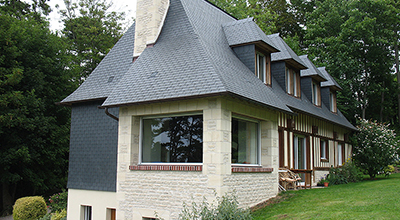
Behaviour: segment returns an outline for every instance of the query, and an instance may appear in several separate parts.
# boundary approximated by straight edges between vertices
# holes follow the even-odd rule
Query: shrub
[[[59,212],[65,209],[66,210],[67,208],[68,192],[64,190],[60,193],[55,194],[51,196],[50,196],[48,205],[52,212]]]
[[[180,215],[179,214],[179,219],[184,220],[226,220],[230,219],[241,220],[245,220],[252,219],[249,209],[243,209],[238,207],[238,202],[236,196],[227,194],[221,197],[217,197],[217,206],[209,205],[205,199],[201,204],[197,204],[194,202],[189,206],[184,202],[184,207]]]
[[[363,177],[361,172],[360,171],[351,160],[349,160],[341,167],[336,167],[338,168],[332,167],[330,169],[329,174],[326,179],[331,185],[348,184],[346,183],[353,182],[357,182],[361,181]]]
[[[51,220],[62,220],[66,219],[67,213],[66,209],[63,209],[63,210],[55,212],[53,215],[52,213]]]
[[[366,171],[367,174],[369,174],[370,178],[374,178],[377,175],[382,172],[385,167],[389,165],[394,163],[397,158],[397,155],[400,150],[399,143],[393,130],[389,129],[389,125],[370,121],[361,119],[360,118],[358,127],[359,131],[353,140],[353,159],[357,166]]]
[[[47,209],[45,201],[43,197],[38,196],[35,196],[31,197],[24,197],[17,200],[14,205],[13,210],[13,219],[16,220],[35,220],[42,217],[47,213]]]

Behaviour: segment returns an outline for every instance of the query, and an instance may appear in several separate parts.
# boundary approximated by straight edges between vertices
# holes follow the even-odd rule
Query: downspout
[[[110,113],[109,114],[108,107],[105,107],[105,114],[117,121],[119,121],[119,118],[115,116]]]

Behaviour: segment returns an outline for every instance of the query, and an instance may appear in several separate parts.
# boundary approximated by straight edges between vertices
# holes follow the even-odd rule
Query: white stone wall
[[[68,201],[67,214],[68,212],[67,219],[70,220],[78,220],[83,219],[83,210],[82,206],[92,206],[92,219],[110,219],[108,209],[116,209],[117,205],[116,194],[115,192],[95,191],[88,190],[68,189]]]
[[[313,185],[317,185],[317,184],[321,179],[322,178],[326,178],[326,177],[329,173],[329,171],[316,170],[315,173],[315,178],[313,184]]]
[[[179,214],[183,207],[183,201],[189,204],[194,201],[200,204],[205,197],[210,203],[214,201],[216,195],[221,196],[228,192],[236,191],[241,207],[250,207],[276,195],[278,191],[278,181],[277,177],[278,163],[278,139],[277,116],[276,112],[253,104],[225,97],[218,98],[209,98],[125,107],[120,108],[118,155],[117,188],[117,219],[140,219],[144,217],[155,217],[156,212],[164,219],[177,219]],[[151,171],[129,170],[129,165],[138,165],[140,154],[140,125],[142,116],[176,114],[190,112],[203,112],[203,158],[202,171]],[[261,127],[261,163],[262,167],[274,168],[273,173],[232,173],[231,158],[231,122],[232,114],[237,114],[259,120]]]
[[[235,173],[229,176],[224,179],[224,185],[228,186],[231,192],[235,192],[239,203],[240,207],[245,208],[251,207],[256,205],[268,199],[277,195],[278,191],[277,172],[271,173]]]

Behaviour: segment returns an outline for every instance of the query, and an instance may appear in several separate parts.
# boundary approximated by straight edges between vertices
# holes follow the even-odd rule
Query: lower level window
[[[240,164],[259,164],[258,158],[259,144],[259,133],[258,122],[239,118],[232,118],[232,154],[231,163]]]
[[[186,116],[175,116],[155,118],[143,118],[142,143],[142,163],[202,163],[203,125],[203,119],[202,115],[190,115]]]
[[[326,140],[321,139],[320,142],[320,156],[321,160],[326,160],[324,161],[328,160],[328,156],[329,150],[328,144]]]
[[[83,206],[83,220],[92,220],[92,207],[90,206]]]

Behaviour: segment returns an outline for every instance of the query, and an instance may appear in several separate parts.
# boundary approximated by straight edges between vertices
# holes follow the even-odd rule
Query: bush
[[[384,168],[391,164],[395,163],[395,162],[398,157],[397,155],[400,150],[399,146],[399,142],[396,138],[394,130],[390,129],[389,125],[361,119],[360,118],[358,127],[359,131],[353,140],[353,158],[356,165],[367,172],[371,179],[380,173],[382,173]]]
[[[35,220],[42,217],[47,213],[47,209],[45,201],[43,197],[38,196],[35,196],[31,197],[24,197],[17,200],[14,205],[13,210],[13,219],[16,220]]]
[[[67,213],[66,209],[64,209],[62,210],[57,212],[53,214],[52,213],[51,220],[62,220],[66,219]]]
[[[336,167],[338,168],[331,167],[329,173],[329,174],[326,179],[329,183],[330,185],[334,185],[345,184],[352,182],[358,182],[362,180],[363,176],[362,172],[360,172],[360,171],[351,160],[349,160],[341,167]]]
[[[205,199],[201,204],[196,204],[194,201],[191,205],[191,207],[184,203],[184,207],[180,215],[179,214],[179,219],[184,220],[226,220],[230,219],[241,220],[247,220],[252,219],[249,209],[243,209],[238,207],[237,199],[235,195],[231,195],[226,194],[226,195],[221,197],[217,197],[217,201],[218,205],[216,206],[209,205]]]
[[[48,205],[52,212],[60,212],[65,209],[66,210],[67,208],[68,192],[64,190],[63,191],[63,192],[55,194],[51,196],[50,196]]]

